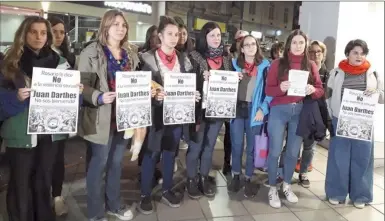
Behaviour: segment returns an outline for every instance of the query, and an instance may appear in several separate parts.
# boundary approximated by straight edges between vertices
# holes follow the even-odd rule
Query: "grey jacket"
[[[107,61],[102,47],[98,42],[93,42],[84,49],[80,55],[78,69],[81,73],[81,82],[84,86],[83,94],[84,100],[84,107],[81,115],[81,122],[78,135],[85,139],[94,143],[106,145],[109,139],[111,120],[111,104],[98,105],[97,102],[98,96],[104,92],[109,92],[109,88],[107,78]],[[139,61],[137,54],[135,53],[128,46],[123,48],[127,51],[130,62],[131,71],[135,71],[138,65]]]
[[[327,101],[329,114],[333,117],[338,118],[340,109],[341,101],[341,97],[342,87],[345,77],[344,71],[339,68],[334,68],[336,69],[331,70],[329,74],[329,78],[327,84]],[[371,68],[366,72],[367,82],[367,89],[376,89],[378,94],[380,94],[378,103],[383,104],[384,102],[384,89],[382,80],[374,74],[374,70]]]

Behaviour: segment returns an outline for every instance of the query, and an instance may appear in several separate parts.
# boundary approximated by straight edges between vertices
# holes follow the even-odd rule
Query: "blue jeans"
[[[86,176],[87,198],[87,202],[88,218],[102,217],[106,208],[109,211],[117,211],[120,207],[120,186],[121,172],[122,168],[121,163],[129,140],[123,139],[124,133],[111,130],[109,140],[107,145],[104,145],[88,142],[87,158],[89,159]],[[106,169],[106,178],[105,193],[101,193],[102,187],[102,176],[105,169]],[[103,198],[105,197],[105,203],[105,208],[103,206]]]
[[[182,126],[164,126],[166,127],[157,133],[156,136],[162,136],[161,141],[161,148],[167,146],[170,151],[166,150],[157,151],[145,150],[145,151],[141,167],[141,196],[150,196],[152,191],[152,187],[155,169],[157,163],[159,158],[160,154],[162,154],[162,162],[163,182],[162,187],[163,191],[167,191],[172,189],[173,185],[173,178],[175,158],[175,151],[180,141],[182,134]]]
[[[203,176],[208,176],[212,165],[212,157],[217,138],[224,121],[218,120],[213,122],[202,122],[199,130],[197,136],[197,142],[190,140],[186,158],[186,163],[187,177],[191,179],[195,178],[197,175],[198,167],[199,165],[200,174]]]
[[[232,167],[232,171],[234,175],[238,175],[241,173],[242,165],[242,159],[244,147],[244,135],[246,132],[246,138],[247,142],[246,149],[246,169],[245,174],[246,178],[250,178],[253,174],[254,170],[254,155],[255,137],[261,129],[261,126],[257,126],[253,127],[250,126],[250,118],[237,118],[232,120],[230,126],[231,150],[232,155],[231,157],[232,161],[231,163]]]
[[[361,203],[370,203],[373,199],[373,178],[374,156],[374,143],[372,142],[356,140],[347,138],[335,136],[331,138],[328,153],[327,170],[326,175],[325,188],[326,196],[334,200],[345,201],[347,195],[349,194],[349,198],[354,202]],[[334,131],[337,127],[338,118],[333,117],[332,122]]]
[[[317,141],[312,140],[308,140],[304,139],[303,144],[303,148],[301,158],[300,169],[300,173],[304,173],[308,172],[308,168],[312,162],[314,155],[315,148],[317,144]]]
[[[285,130],[286,130],[286,124],[288,127],[288,142],[286,148],[284,159],[283,176],[284,182],[290,183],[293,175],[298,158],[298,154],[301,146],[302,141],[302,137],[296,135],[296,132],[299,120],[300,113],[303,105],[299,103],[295,103],[291,104],[287,104],[279,105],[271,107],[270,112],[268,123],[269,144],[268,163],[268,177],[270,186],[276,186],[276,182],[278,167],[278,160],[280,156],[282,150]]]

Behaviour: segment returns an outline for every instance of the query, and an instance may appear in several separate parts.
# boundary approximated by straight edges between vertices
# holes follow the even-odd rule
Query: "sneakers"
[[[354,207],[355,207],[359,209],[363,209],[364,208],[366,204],[364,203],[359,202],[355,202],[353,203]]]
[[[296,203],[298,202],[298,198],[292,190],[291,187],[291,185],[284,182],[283,185],[283,192],[286,197],[287,200],[291,203]]]
[[[254,185],[252,184],[250,179],[246,179],[245,181],[244,192],[244,197],[249,198],[251,198],[255,196],[260,188],[260,185],[258,184],[255,186],[258,188],[254,189]]]
[[[301,173],[303,174],[299,174],[299,184],[301,185],[305,188],[309,188],[310,186],[310,182],[306,173]]]
[[[230,183],[227,188],[228,190],[228,192],[235,193],[237,193],[240,189],[241,188],[240,181],[240,175],[234,175]]]
[[[268,192],[269,203],[271,207],[276,208],[281,208],[281,200],[279,198],[278,191],[276,187],[270,187],[269,194]]]
[[[138,207],[139,212],[140,212],[145,215],[148,215],[153,213],[154,211],[152,202],[151,197],[152,196],[142,196],[141,199],[140,203]]]
[[[199,184],[198,186],[200,190],[205,196],[210,198],[215,196],[215,189],[211,184],[209,176],[200,176]]]
[[[57,196],[59,197],[55,197],[53,201],[55,202],[53,202],[54,204],[54,208],[56,216],[62,216],[68,213],[68,207],[64,200],[65,199],[61,196]]]
[[[328,200],[330,204],[334,205],[338,205],[340,202],[337,200],[330,198]]]
[[[128,207],[124,205],[123,205],[116,211],[107,211],[107,214],[113,216],[117,217],[118,219],[126,221],[131,220],[133,219],[134,215],[132,209]]]
[[[187,187],[188,196],[193,199],[198,199],[203,195],[201,191],[200,191],[198,187],[198,183],[196,179],[195,178],[193,179],[188,179],[187,182]]]
[[[177,196],[176,195],[173,191],[169,190],[170,191],[165,191],[162,196],[161,201],[162,201],[167,205],[173,208],[177,208],[180,207],[181,199]]]

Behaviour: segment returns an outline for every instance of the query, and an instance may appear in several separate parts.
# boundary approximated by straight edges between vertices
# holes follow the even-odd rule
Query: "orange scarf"
[[[339,63],[339,68],[343,70],[346,74],[347,73],[354,75],[358,75],[366,73],[369,68],[370,68],[371,64],[366,60],[360,65],[358,66],[354,66],[350,65],[347,59],[343,60]]]

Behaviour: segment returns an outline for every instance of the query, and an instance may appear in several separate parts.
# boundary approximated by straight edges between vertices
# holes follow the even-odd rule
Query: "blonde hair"
[[[322,42],[317,40],[313,40],[312,42],[311,40],[310,47],[309,46],[308,50],[311,50],[311,46],[316,45],[320,47],[322,51],[323,56],[322,63],[324,63],[326,59],[327,52],[327,48],[325,44]]]
[[[27,43],[26,40],[27,34],[30,30],[33,23],[44,23],[47,28],[47,41],[44,47],[52,45],[53,38],[51,26],[48,20],[47,20],[42,17],[36,16],[32,16],[24,19],[24,20],[19,27],[14,35],[14,39],[13,43],[7,51],[6,51],[2,66],[1,71],[5,78],[6,79],[14,81],[17,75],[21,74],[19,67],[19,63],[22,56],[24,52],[24,47]]]
[[[116,16],[121,16],[123,19],[127,27],[127,31],[125,35],[125,36],[120,43],[121,47],[128,44],[128,28],[129,30],[128,24],[126,20],[122,11],[114,9],[110,9],[112,10],[109,10],[104,14],[101,22],[100,25],[97,38],[99,43],[105,47],[108,43],[108,32],[111,27],[115,21]]]

